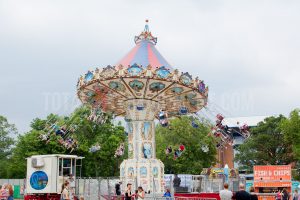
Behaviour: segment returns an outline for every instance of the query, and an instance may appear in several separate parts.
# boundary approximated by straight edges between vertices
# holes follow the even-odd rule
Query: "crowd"
[[[244,184],[240,184],[239,187],[239,191],[234,194],[233,193],[233,192],[228,189],[229,186],[226,182],[224,185],[224,189],[220,191],[219,195],[221,200],[233,200],[231,199],[240,200],[258,200],[258,197],[256,193],[255,192],[254,187],[251,187],[249,193],[245,190],[245,188]],[[298,190],[295,190],[292,196],[289,194],[286,188],[282,188],[284,189],[282,191],[278,190],[276,193],[275,200],[300,200],[300,195],[298,194]]]
[[[13,200],[13,186],[10,184],[5,184],[1,186],[0,193],[0,200]]]
[[[145,195],[147,192],[144,191],[143,187],[139,186],[135,191],[133,194],[132,189],[132,184],[128,182],[126,190],[124,194],[124,200],[133,200],[131,199],[137,200],[141,200],[145,199]],[[115,185],[116,192],[117,198],[119,200],[123,199],[122,198],[121,187],[122,182],[120,182]],[[171,197],[171,194],[169,189],[166,189],[166,191],[163,196],[164,197]],[[148,191],[148,195],[149,193],[150,195],[150,191]],[[167,200],[169,199],[167,198],[166,198]]]

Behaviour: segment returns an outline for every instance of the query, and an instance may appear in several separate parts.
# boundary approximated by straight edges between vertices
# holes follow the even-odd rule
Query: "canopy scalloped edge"
[[[83,76],[79,78],[77,86],[77,94],[79,98],[84,104],[88,104],[95,108],[100,108],[105,112],[113,112],[117,115],[125,115],[124,102],[131,99],[145,99],[155,101],[160,103],[162,109],[167,111],[170,116],[177,115],[182,108],[187,109],[188,114],[198,111],[207,104],[208,92],[208,88],[197,76],[194,80],[189,73],[181,73],[176,69],[171,72],[163,66],[153,69],[150,65],[145,68],[136,64],[125,67],[121,65],[117,67],[110,65],[102,69],[96,68],[95,71],[89,71]],[[141,106],[136,109],[142,109]]]

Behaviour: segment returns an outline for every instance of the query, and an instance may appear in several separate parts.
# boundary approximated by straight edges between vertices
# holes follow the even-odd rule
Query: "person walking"
[[[255,195],[255,191],[254,187],[250,187],[250,194],[251,200],[258,200],[258,197],[256,193]]]
[[[220,191],[219,195],[221,200],[231,200],[233,195],[232,191],[228,190],[229,186],[228,183],[224,183],[223,188],[224,186],[224,189]]]
[[[129,183],[127,184],[127,188],[125,192],[125,200],[131,200],[132,195],[133,196],[131,191],[131,187],[132,185],[133,184]]]
[[[142,187],[140,186],[138,187],[137,200],[141,200],[145,198],[145,193]]]
[[[240,184],[239,187],[239,191],[235,193],[237,194],[235,196],[236,200],[251,200],[251,197],[249,193],[245,191],[245,186],[244,184]]]

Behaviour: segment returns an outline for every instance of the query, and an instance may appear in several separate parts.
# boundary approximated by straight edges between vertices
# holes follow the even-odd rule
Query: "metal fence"
[[[75,193],[79,196],[83,196],[85,200],[117,199],[115,195],[115,187],[116,183],[120,180],[119,177],[110,177],[108,178],[99,177],[95,178],[80,178],[76,179],[76,186]],[[181,175],[181,180],[180,189],[182,189],[184,193],[201,193],[199,192],[208,193],[218,192],[223,189],[224,179],[210,179],[204,176],[198,175]],[[23,199],[23,192],[25,188],[25,179],[0,179],[0,185],[7,183],[14,185],[14,195],[16,199]],[[239,183],[245,183],[245,179],[229,179],[229,189],[233,191],[238,191]],[[175,190],[173,187],[173,175],[165,175],[165,188],[170,189],[172,196],[174,196]],[[163,193],[150,193],[152,194],[147,194],[146,199],[165,199],[174,200],[171,198],[163,198]],[[178,197],[177,200],[183,199]],[[133,192],[135,189],[133,187]],[[199,198],[202,200],[204,198]],[[127,183],[123,183],[124,185]]]
[[[115,177],[105,178],[98,177],[100,178],[83,178],[77,179],[77,181],[76,194],[79,196],[83,196],[84,198],[85,199],[90,200],[94,200],[99,199],[97,200],[108,199],[114,199],[115,193],[115,186],[119,179],[120,178]]]
[[[97,200],[108,199],[116,199],[115,187],[116,183],[120,180],[118,177],[111,177],[107,178],[85,178],[77,179],[77,183],[76,194],[83,197],[88,200],[94,200],[99,199]],[[209,179],[203,176],[193,176],[195,177],[183,179],[182,177],[180,188],[184,188],[184,193],[201,193],[199,192],[208,193],[217,193],[223,189],[224,179]],[[229,189],[235,192],[239,190],[239,184],[241,183],[245,184],[245,179],[229,179],[228,183],[229,185]],[[173,184],[173,178],[168,178],[170,179],[165,179],[165,188],[169,188],[173,197],[175,192],[182,192],[180,191],[175,191]],[[147,198],[151,198],[164,199],[162,193],[154,193],[150,194],[147,194]],[[133,187],[133,192],[135,189]],[[124,185],[127,183],[123,183]]]

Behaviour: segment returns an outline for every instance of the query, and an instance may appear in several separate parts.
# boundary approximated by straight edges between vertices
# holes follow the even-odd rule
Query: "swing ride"
[[[73,134],[77,128],[80,124],[76,125],[72,123],[68,125],[67,123],[61,124],[60,125],[57,119],[55,119],[55,114],[54,116],[47,120],[45,124],[45,128],[43,129],[41,134],[39,135],[39,139],[47,144],[49,143],[51,139],[51,135],[54,135],[58,137],[54,137],[60,145],[66,149],[71,153],[78,148],[78,142],[73,136]]]
[[[157,38],[153,36],[146,21],[145,27],[141,34],[135,37],[134,41],[136,45],[128,54],[115,65],[88,71],[87,73],[79,78],[77,86],[78,90],[77,94],[82,103],[91,106],[92,110],[91,119],[96,120],[101,120],[102,116],[96,113],[110,113],[116,116],[120,116],[125,117],[128,129],[128,159],[122,162],[120,166],[120,179],[126,183],[132,183],[133,187],[142,186],[145,190],[149,190],[155,192],[163,192],[164,188],[163,184],[164,166],[160,160],[156,159],[155,134],[154,130],[155,128],[154,120],[158,119],[159,123],[164,127],[168,127],[170,123],[169,118],[196,112],[202,109],[207,103],[208,89],[204,82],[197,77],[193,78],[188,72],[180,72],[172,67],[162,56],[155,47],[157,42]],[[184,145],[180,145],[178,149],[174,149],[174,157],[179,157],[184,151]]]
[[[133,187],[142,186],[146,191],[157,192],[163,192],[164,188],[163,178],[164,172],[164,164],[156,157],[155,134],[155,125],[154,120],[157,119],[162,127],[171,128],[169,118],[185,115],[191,115],[192,119],[191,125],[194,129],[199,127],[195,120],[201,120],[199,113],[204,106],[207,110],[208,98],[208,88],[203,81],[198,78],[194,78],[187,72],[180,72],[172,67],[162,56],[155,47],[157,42],[157,38],[153,36],[146,21],[145,27],[141,34],[133,38],[136,46],[122,59],[115,65],[88,71],[88,72],[79,78],[77,85],[77,95],[82,103],[91,107],[91,113],[86,118],[98,124],[102,124],[106,122],[108,115],[124,117],[126,123],[127,129],[126,133],[128,138],[128,159],[123,161],[120,166],[120,178],[123,183],[131,183]],[[40,135],[40,139],[48,144],[51,134],[58,136],[58,142],[64,147],[72,152],[78,148],[78,141],[72,136],[79,125],[67,124],[60,124],[54,120],[50,119],[46,122],[46,131]],[[216,138],[218,149],[226,148],[226,145],[233,145],[233,133],[239,134],[245,138],[250,137],[249,127],[245,124],[241,125],[238,131],[230,128],[224,124],[224,117],[221,113],[213,114],[216,119],[211,131],[211,136]],[[174,161],[184,154],[185,148],[184,144],[180,144],[176,147],[168,146],[165,151],[166,156],[173,155]],[[124,153],[125,149],[124,143],[121,143],[119,147],[115,150],[115,158],[121,157]],[[97,143],[88,148],[90,153],[95,153],[101,150],[101,146]],[[202,152],[207,152],[210,150],[206,144],[201,147]]]

